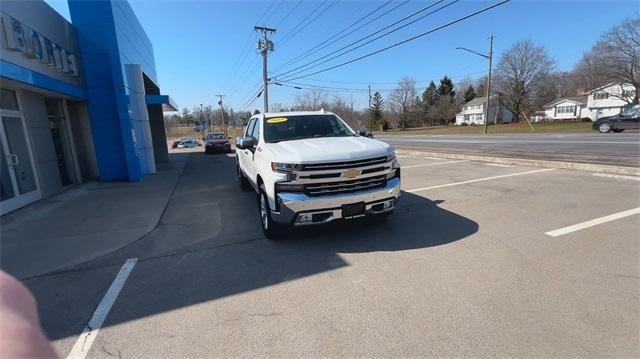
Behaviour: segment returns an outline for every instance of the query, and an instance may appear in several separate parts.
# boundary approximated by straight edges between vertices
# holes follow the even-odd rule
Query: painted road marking
[[[484,163],[485,165],[497,167],[513,167],[513,165],[506,164],[494,163]]]
[[[455,161],[451,161],[434,163],[433,163],[417,165],[405,166],[401,166],[402,169],[412,168],[429,166],[442,165],[455,163],[466,162],[466,160],[459,160]]]
[[[84,359],[89,351],[95,339],[109,312],[138,260],[138,258],[130,258],[124,263],[102,300],[97,307],[87,325],[66,358],[70,359]]]
[[[465,181],[446,184],[427,187],[414,189],[404,191],[410,193],[422,191],[427,190],[442,188],[460,185],[478,182],[496,179],[525,175],[529,174],[545,172],[555,170],[553,169],[539,169],[541,170],[536,170],[497,176],[488,177]]]
[[[593,173],[593,176],[609,178],[622,179],[626,179],[631,180],[640,181],[640,177],[635,176],[621,175],[612,174],[602,173]]]
[[[547,232],[545,234],[552,237],[556,237],[591,227],[601,224],[619,219],[638,214],[640,214],[640,207],[633,209],[629,210],[598,218],[580,223],[570,226]]]

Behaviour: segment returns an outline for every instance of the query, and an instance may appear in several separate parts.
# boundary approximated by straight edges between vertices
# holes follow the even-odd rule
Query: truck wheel
[[[269,204],[265,189],[262,183],[258,196],[258,211],[261,223],[261,227],[266,238],[273,240],[281,237],[281,226],[277,223],[272,220],[270,212]]]
[[[240,169],[239,165],[236,165],[237,175],[238,180],[239,182],[239,186],[242,191],[247,191],[250,189],[250,185],[248,181]]]

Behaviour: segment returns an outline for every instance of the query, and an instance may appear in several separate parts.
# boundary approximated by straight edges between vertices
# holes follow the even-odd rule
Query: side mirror
[[[253,147],[254,143],[254,139],[251,137],[238,137],[236,141],[236,148],[243,149],[247,149]]]

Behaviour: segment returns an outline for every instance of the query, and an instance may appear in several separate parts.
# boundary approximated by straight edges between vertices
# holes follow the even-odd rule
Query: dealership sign
[[[63,48],[52,41],[48,38],[7,15],[2,14],[2,35],[6,49],[23,52],[22,53],[27,57],[48,65],[54,68],[60,72],[68,74],[75,77],[78,76],[78,64],[76,55]]]

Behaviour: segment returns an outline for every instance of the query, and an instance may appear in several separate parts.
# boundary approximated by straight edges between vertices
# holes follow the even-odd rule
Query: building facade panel
[[[41,198],[55,194],[78,182],[95,179],[106,181],[140,181],[145,174],[155,172],[155,163],[168,159],[161,104],[146,105],[146,94],[159,95],[153,47],[130,5],[124,0],[68,0],[72,23],[66,20],[41,0],[3,2],[0,12],[0,37],[3,45],[0,54],[0,74],[2,78],[2,106],[0,110],[0,167],[2,171],[0,215],[12,211]]]

